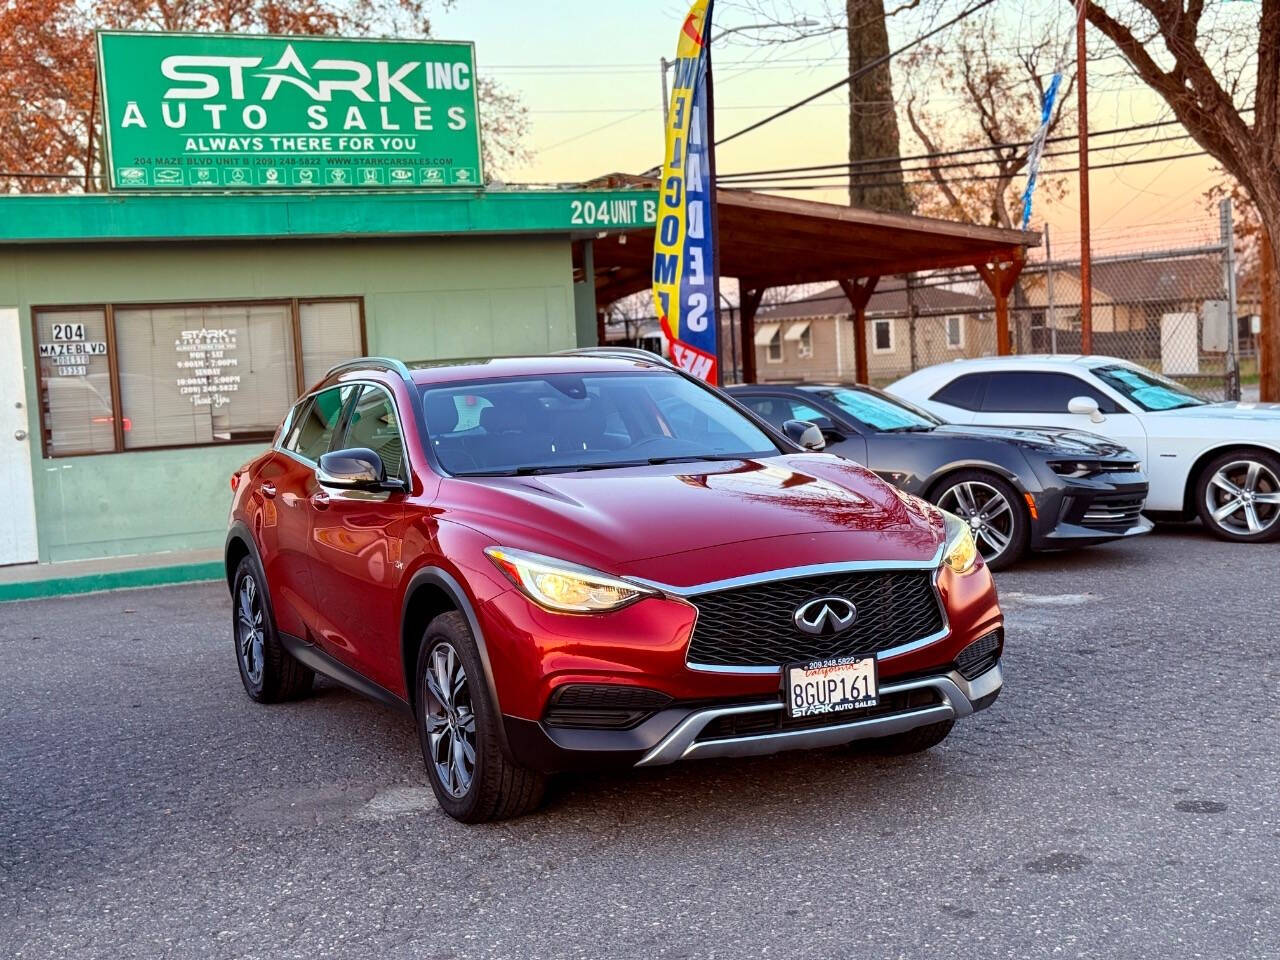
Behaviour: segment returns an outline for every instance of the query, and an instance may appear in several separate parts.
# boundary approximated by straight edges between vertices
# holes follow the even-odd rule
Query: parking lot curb
[[[226,571],[220,562],[206,562],[102,572],[0,584],[0,602],[48,598],[96,592],[223,579]]]

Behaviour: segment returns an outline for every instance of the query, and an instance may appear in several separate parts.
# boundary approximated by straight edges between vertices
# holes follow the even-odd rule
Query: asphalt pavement
[[[1280,547],[1222,545],[1192,526],[1077,553],[1041,556],[997,578],[1008,617],[1005,693],[992,709],[960,723],[945,744],[919,757],[885,760],[834,750],[562,779],[543,812],[514,822],[471,828],[452,822],[435,807],[410,721],[327,682],[307,701],[263,708],[244,697],[235,666],[226,587],[206,584],[0,605],[0,956],[11,958],[380,958],[933,957],[1248,958],[1280,955]]]

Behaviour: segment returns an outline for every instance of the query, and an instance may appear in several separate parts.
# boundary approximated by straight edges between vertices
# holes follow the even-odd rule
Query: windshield
[[[932,430],[943,422],[924,411],[906,404],[881,392],[866,388],[851,389],[839,388],[823,392],[825,396],[856,420],[874,430],[892,432],[920,432]]]
[[[713,393],[676,374],[654,371],[484,380],[423,389],[423,400],[429,439],[442,467],[454,475],[506,475],[563,472],[655,463],[774,456],[781,450],[761,429]]]
[[[1147,371],[1139,371],[1123,365],[1094,368],[1093,373],[1101,380],[1147,411],[1151,412],[1203,405],[1210,402],[1191,392],[1175,381]]]

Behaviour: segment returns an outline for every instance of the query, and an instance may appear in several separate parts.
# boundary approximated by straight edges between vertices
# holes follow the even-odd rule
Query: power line
[[[744,175],[728,175],[716,178],[718,182],[726,186],[741,182],[763,183],[840,178],[853,178],[901,172],[905,174],[930,172],[940,170],[971,167],[977,165],[996,163],[1018,157],[1002,158],[991,157],[909,167],[903,165],[900,170],[887,165],[873,169],[858,171],[837,170],[804,174],[782,174],[759,177],[748,177]],[[1190,138],[1190,134],[1184,133],[1176,135],[1145,140],[1096,145],[1092,147],[1092,151],[1105,151],[1136,148],[1157,144],[1183,141]],[[1077,152],[1073,149],[1044,152],[1041,157],[1073,155]],[[990,150],[1002,149],[991,146]]]
[[[735,183],[731,185],[726,185],[723,189],[744,190],[805,191],[810,190],[831,190],[843,188],[844,184],[798,184],[794,185],[774,184]],[[1177,155],[1126,160],[1102,164],[1091,164],[1090,169],[1112,169],[1196,157],[1207,156],[1209,152],[1201,150]],[[896,185],[901,182],[908,186],[936,184],[932,178],[923,178],[918,180],[898,181],[882,181],[868,184],[859,182],[855,185],[861,188]],[[956,183],[1010,179],[1005,175],[976,175],[950,178],[947,182]],[[1044,172],[1049,177],[1079,172],[1079,166]]]
[[[915,46],[991,4],[995,0],[982,0],[943,24],[921,35],[904,45],[877,58],[833,84],[717,141],[715,145],[720,146],[757,129],[825,95],[848,85],[860,77],[884,64],[897,55]]]

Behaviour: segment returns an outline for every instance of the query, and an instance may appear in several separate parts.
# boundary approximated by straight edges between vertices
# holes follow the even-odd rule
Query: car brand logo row
[[[479,183],[477,171],[472,167],[331,165],[327,166],[206,166],[198,167],[160,166],[155,167],[129,166],[116,168],[116,180],[122,186],[218,187],[234,189],[242,187],[338,187],[471,186]]]

